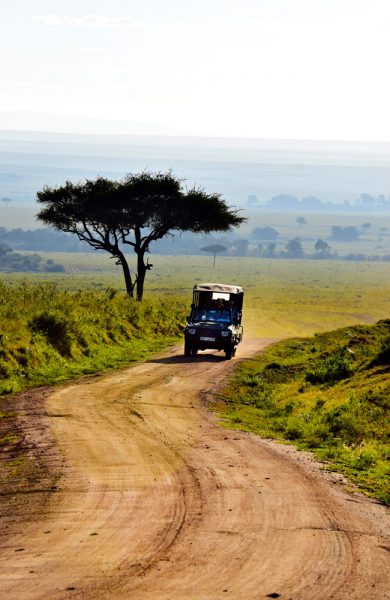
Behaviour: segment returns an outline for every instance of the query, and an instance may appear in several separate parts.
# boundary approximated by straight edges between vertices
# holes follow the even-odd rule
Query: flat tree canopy
[[[216,258],[217,254],[223,252],[227,251],[227,249],[224,245],[218,244],[212,244],[212,245],[205,247],[201,248],[201,251],[210,253],[213,255],[214,259],[213,265],[215,268]]]
[[[105,250],[117,259],[117,264],[122,266],[128,294],[133,297],[135,287],[137,300],[142,300],[146,271],[152,267],[145,259],[145,254],[149,252],[151,243],[175,232],[187,231],[195,233],[208,233],[218,231],[228,231],[242,223],[245,219],[239,216],[237,210],[228,207],[220,194],[209,194],[197,187],[187,190],[183,189],[182,181],[169,173],[155,173],[145,172],[127,175],[123,180],[115,181],[100,177],[80,183],[66,182],[64,186],[54,187],[46,186],[37,193],[38,202],[44,206],[37,215],[38,219],[62,231],[72,233],[95,248]],[[137,255],[137,264],[133,278],[125,253],[126,246],[130,246]]]

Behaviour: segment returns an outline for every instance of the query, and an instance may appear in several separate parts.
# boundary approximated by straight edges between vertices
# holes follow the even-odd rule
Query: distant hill
[[[1,130],[0,135],[0,196],[10,197],[13,201],[32,202],[35,198],[36,191],[46,184],[61,184],[67,179],[77,180],[100,175],[118,179],[128,172],[137,172],[147,169],[155,171],[172,169],[176,175],[186,180],[188,187],[197,184],[209,191],[222,193],[230,204],[245,208],[249,196],[258,198],[260,207],[277,195],[293,195],[300,198],[317,197],[323,202],[342,204],[346,201],[353,202],[363,194],[374,196],[390,194],[390,144],[362,144],[354,143],[181,137],[177,136],[117,135],[91,135]]]

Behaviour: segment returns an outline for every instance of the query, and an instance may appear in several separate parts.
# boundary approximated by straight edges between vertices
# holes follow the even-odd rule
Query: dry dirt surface
[[[389,562],[389,515],[384,507],[354,492],[348,492],[341,476],[326,474],[305,454],[249,434],[223,429],[207,408],[208,397],[221,384],[239,359],[254,354],[268,343],[267,339],[242,343],[235,360],[227,361],[219,354],[203,354],[186,360],[180,347],[134,367],[69,384],[46,394],[41,415],[30,422],[29,437],[31,447],[49,462],[57,480],[45,490],[24,483],[14,496],[20,499],[17,509],[3,513],[0,547],[0,597],[9,600],[85,599],[192,600],[281,598],[294,600],[355,599],[390,599]]]

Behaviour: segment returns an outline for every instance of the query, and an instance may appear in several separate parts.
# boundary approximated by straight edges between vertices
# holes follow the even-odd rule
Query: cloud
[[[135,19],[131,17],[122,16],[118,17],[114,17],[95,15],[74,16],[76,17],[61,15],[39,15],[31,17],[33,20],[42,23],[43,25],[55,27],[72,27],[109,28],[125,28],[136,29],[140,27],[140,23]]]

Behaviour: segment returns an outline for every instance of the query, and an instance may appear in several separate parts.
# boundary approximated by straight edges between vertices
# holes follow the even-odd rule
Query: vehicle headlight
[[[188,331],[189,334],[194,335],[196,333],[196,329],[194,328],[189,328]]]
[[[228,337],[230,333],[230,331],[226,330],[224,331],[222,331],[221,334],[222,337]]]

